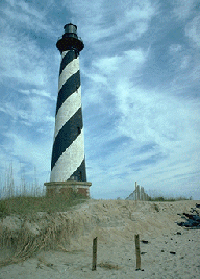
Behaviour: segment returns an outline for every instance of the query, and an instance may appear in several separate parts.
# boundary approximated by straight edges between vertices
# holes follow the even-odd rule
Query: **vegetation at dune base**
[[[175,194],[171,196],[166,194],[163,194],[162,189],[158,190],[159,189],[153,189],[149,190],[148,197],[149,195],[149,201],[158,202],[169,202],[178,201],[189,200],[193,200],[193,197],[192,196],[189,198],[183,195],[177,196],[179,195],[175,195]]]
[[[12,165],[11,163],[5,174],[4,185],[0,185],[0,218],[13,214],[24,215],[36,212],[45,212],[49,213],[58,212],[64,212],[70,209],[69,208],[85,201],[88,199],[82,195],[72,191],[70,193],[66,194],[50,196],[49,197],[45,195],[45,187],[38,185],[36,177],[36,173],[34,173],[35,176],[33,185],[29,185],[26,182],[24,177],[22,175],[21,184],[18,188],[15,186]],[[158,202],[169,202],[183,200],[192,200],[192,197],[188,198],[182,197],[165,197],[161,194],[156,193],[156,191],[152,190],[153,195],[149,195],[149,201]],[[122,198],[117,198],[118,201]]]
[[[20,230],[13,235],[10,229],[4,231],[0,238],[0,247],[6,251],[6,255],[0,254],[0,267],[26,260],[27,259],[33,256],[38,252],[42,250],[57,249],[66,250],[65,247],[62,247],[64,238],[64,243],[68,243],[68,238],[67,233],[62,239],[61,234],[62,230],[67,232],[68,226],[67,228],[68,223],[63,224],[63,226],[59,223],[56,225],[54,221],[55,217],[54,212],[66,212],[72,207],[89,199],[73,191],[67,194],[48,196],[42,196],[38,197],[29,195],[30,196],[17,196],[7,197],[3,199],[0,199],[0,219],[6,218],[13,215],[16,217],[22,218],[22,226]],[[28,228],[24,225],[27,221],[33,220],[36,212],[44,212],[48,214],[47,221],[47,226],[41,230],[39,235],[33,235]]]
[[[175,197],[177,198],[171,197],[167,197],[159,196],[157,197],[150,197],[149,201],[155,201],[153,202],[158,201],[158,202],[160,201],[164,201],[162,202],[166,201],[170,201],[168,202],[175,201],[188,200],[192,200],[192,197],[188,198],[184,197]]]
[[[58,195],[50,196],[46,196],[46,187],[39,184],[36,178],[36,170],[34,169],[33,179],[33,183],[29,184],[25,179],[24,173],[22,176],[20,185],[16,187],[13,171],[12,162],[5,171],[4,177],[0,177],[0,218],[7,216],[12,214],[25,215],[36,212],[46,212],[50,213],[55,212],[65,212],[71,207],[85,201],[87,198],[82,195],[77,193],[73,190],[67,194]]]
[[[89,199],[80,194],[73,191],[68,195],[43,196],[38,197],[32,196],[21,196],[11,197],[0,199],[0,217],[4,217],[8,215],[15,214],[23,215],[30,214],[36,212],[45,212],[49,213],[58,212],[64,212],[68,210],[72,207]],[[190,200],[193,198],[178,197],[174,198],[172,197],[166,198],[168,197],[159,196],[157,197],[150,197],[149,201],[156,202],[168,202],[184,200]]]
[[[57,195],[48,197],[48,196],[37,197],[31,196],[25,196],[11,197],[3,199],[0,200],[0,217],[4,217],[11,214],[16,214],[23,215],[30,214],[36,212],[45,212],[49,213],[58,212],[64,212],[68,210],[69,210],[69,208],[85,201],[88,199],[83,196],[72,191],[70,195]]]

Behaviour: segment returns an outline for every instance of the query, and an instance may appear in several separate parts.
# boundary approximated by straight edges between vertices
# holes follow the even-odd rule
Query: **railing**
[[[62,39],[65,34],[63,34],[63,35],[58,37],[57,40],[58,41]],[[83,43],[83,39],[82,41],[81,37],[77,37],[79,36],[75,37]],[[73,38],[75,38],[74,36]],[[67,36],[66,35],[66,37],[67,37]]]

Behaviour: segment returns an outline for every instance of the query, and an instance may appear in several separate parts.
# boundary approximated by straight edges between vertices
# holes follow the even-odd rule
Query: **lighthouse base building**
[[[92,183],[88,182],[80,182],[73,180],[68,180],[65,182],[56,182],[44,183],[44,184],[46,187],[46,195],[49,196],[53,196],[61,194],[64,195],[71,195],[72,192],[74,192],[82,195],[86,197],[90,197],[90,188],[92,185]]]
[[[55,120],[55,128],[52,152],[51,165],[51,173],[50,182],[44,184],[46,187],[46,195],[51,196],[58,194],[69,194],[74,191],[88,197],[90,196],[90,188],[92,184],[86,181],[85,159],[84,152],[84,146],[83,127],[81,101],[80,68],[79,70],[79,53],[84,47],[82,40],[77,35],[77,26],[72,23],[65,25],[65,34],[57,41],[56,45],[61,55],[61,59],[58,83],[58,93]]]

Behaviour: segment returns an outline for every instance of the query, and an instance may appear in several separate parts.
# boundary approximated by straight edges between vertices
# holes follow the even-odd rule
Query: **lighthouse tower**
[[[81,98],[80,70],[79,67],[79,52],[83,49],[84,45],[81,39],[77,35],[77,26],[70,23],[64,26],[65,34],[57,41],[56,45],[61,55],[61,59],[58,83],[58,93],[55,118],[55,127],[52,152],[50,183],[45,183],[47,190],[47,195],[50,195],[58,193],[65,193],[73,190],[86,196],[90,195],[89,187],[93,184],[86,182],[86,176],[84,152],[83,123],[82,119]]]

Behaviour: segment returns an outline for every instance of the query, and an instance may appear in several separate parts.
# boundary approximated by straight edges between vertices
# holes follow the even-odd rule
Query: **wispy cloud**
[[[200,16],[197,16],[187,24],[185,28],[185,31],[186,37],[187,35],[196,46],[200,47]]]
[[[10,158],[15,158],[11,160],[16,164],[20,162],[22,162],[26,168],[26,172],[27,176],[30,172],[32,176],[32,170],[35,165],[38,170],[39,170],[38,177],[41,178],[41,175],[47,174],[50,166],[50,159],[49,148],[51,148],[51,139],[47,139],[49,138],[44,134],[43,135],[43,140],[39,143],[38,141],[30,140],[30,135],[28,136],[20,133],[8,132],[5,135],[7,139],[9,139],[7,143],[5,143],[6,154],[10,154]],[[17,171],[20,171],[19,167]],[[19,173],[16,177],[17,179],[18,177]]]
[[[187,18],[191,17],[191,14],[196,12],[197,13],[198,13],[199,7],[199,1],[197,0],[177,0],[173,1],[173,3],[174,8],[173,11],[176,17],[180,20],[185,20]]]
[[[45,8],[41,9],[41,5],[40,5],[36,2],[30,3],[26,1],[20,0],[6,0],[4,4],[4,6],[2,10],[3,16],[4,19],[9,20],[12,25],[13,29],[20,28],[20,27],[25,30],[29,29],[29,33],[31,30],[37,33],[38,32],[47,33],[48,35],[49,36],[56,35],[51,27],[51,22],[47,22],[46,17],[47,19],[48,10],[49,6],[50,6],[52,1],[47,1],[46,4]]]
[[[2,72],[1,79],[6,78],[12,78],[14,83],[23,83],[38,86],[43,86],[45,83],[46,78],[47,80],[46,74],[47,75],[41,50],[39,49],[34,41],[29,41],[27,37],[23,37],[23,34],[18,33],[5,30],[5,32],[2,36],[2,43],[0,47],[0,60],[4,63],[1,63],[1,70]]]
[[[121,1],[115,6],[112,2],[98,1],[93,3],[89,0],[85,1],[77,0],[79,1],[72,1],[69,3],[65,1],[66,9],[70,8],[72,15],[72,19],[79,25],[79,29],[82,34],[84,34],[84,38],[87,44],[92,44],[95,48],[98,44],[99,49],[105,40],[108,42],[107,47],[109,49],[119,44],[125,40],[135,41],[137,39],[144,33],[148,30],[148,26],[151,19],[157,12],[157,1],[153,5],[150,0],[136,1],[127,1],[125,2]],[[81,16],[84,11],[84,17]]]

